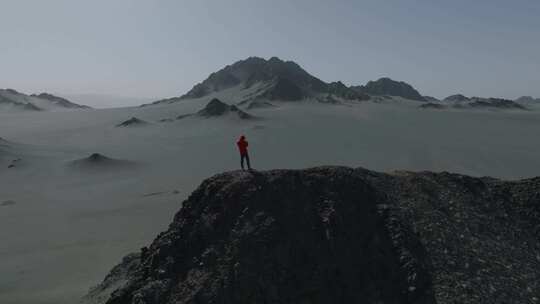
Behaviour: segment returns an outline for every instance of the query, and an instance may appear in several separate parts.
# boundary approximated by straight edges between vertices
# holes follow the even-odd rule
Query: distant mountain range
[[[312,99],[327,103],[334,103],[345,100],[354,101],[365,101],[377,96],[381,96],[386,98],[395,97],[427,103],[442,103],[439,99],[429,96],[424,96],[410,84],[402,81],[396,81],[386,77],[360,85],[347,86],[340,81],[327,83],[310,74],[295,62],[282,60],[274,56],[268,60],[258,57],[250,57],[227,66],[218,71],[213,73],[206,79],[181,96],[156,101],[152,104],[174,103],[187,99],[194,99],[206,97],[228,95],[231,103],[242,104],[260,103],[260,100],[298,101],[308,99]],[[466,107],[477,108],[481,107],[520,108],[522,103],[530,103],[540,101],[531,97],[523,97],[515,101],[493,98],[468,97],[458,94],[444,98],[443,103],[454,102],[456,107]],[[432,108],[443,109],[448,106],[443,104]],[[425,108],[431,108],[428,104]]]
[[[516,100],[511,100],[499,98],[468,97],[461,94],[456,94],[447,97],[440,102],[436,104],[423,106],[423,108],[430,108],[443,109],[447,107],[460,108],[487,108],[510,109],[520,109],[524,111],[526,103],[522,101],[524,97],[520,98]],[[532,102],[535,100],[531,98]]]
[[[12,89],[0,89],[0,112],[13,111],[55,111],[66,110],[85,109],[89,109],[90,107],[74,103],[64,98],[53,95],[52,94],[44,93],[28,95],[24,94]]]
[[[206,101],[216,97],[232,104],[246,105],[247,109],[267,104],[271,101],[286,101],[291,102],[305,100],[314,100],[324,103],[338,103],[345,101],[387,100],[397,97],[404,99],[426,103],[422,108],[443,109],[450,107],[457,108],[478,108],[523,109],[528,105],[535,103],[540,103],[540,99],[526,96],[513,100],[495,98],[469,97],[459,94],[448,96],[442,100],[429,96],[424,96],[410,84],[385,77],[359,85],[348,86],[339,81],[333,82],[325,82],[307,72],[299,65],[292,61],[284,61],[274,56],[268,60],[258,57],[250,57],[227,66],[211,74],[203,81],[181,96],[163,99],[144,105],[173,103],[188,99],[195,99],[207,97]],[[0,89],[0,111],[49,111],[73,109],[84,109],[89,107],[74,103],[64,98],[45,93],[37,95],[27,95],[11,89]],[[103,99],[92,97],[93,101]],[[135,100],[130,99],[130,103]]]

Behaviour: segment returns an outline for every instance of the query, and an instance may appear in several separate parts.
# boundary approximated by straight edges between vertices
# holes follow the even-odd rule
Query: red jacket
[[[244,155],[248,153],[247,146],[248,148],[248,142],[244,139],[246,138],[240,138],[240,140],[238,140],[237,145],[241,155]]]

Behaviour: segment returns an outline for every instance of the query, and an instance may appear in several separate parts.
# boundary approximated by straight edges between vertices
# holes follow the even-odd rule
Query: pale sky
[[[349,85],[356,85],[385,76],[410,83],[423,94],[441,97],[456,93],[478,96],[514,98],[524,95],[540,96],[540,1],[536,0],[406,0],[338,0],[334,1],[310,0],[230,0],[226,1],[136,0],[0,0],[0,88],[12,88],[27,93],[46,91],[65,94],[100,94],[154,99],[181,95],[213,72],[238,60],[251,56],[269,57],[274,56],[297,62],[309,72],[325,81],[342,81]]]

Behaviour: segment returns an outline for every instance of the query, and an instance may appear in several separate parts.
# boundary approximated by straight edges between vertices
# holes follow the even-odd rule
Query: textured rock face
[[[252,57],[239,61],[220,70],[211,74],[208,78],[181,97],[184,98],[196,98],[205,96],[210,93],[215,92],[235,86],[243,83],[246,88],[260,82],[268,82],[274,80],[280,81],[285,80],[299,88],[317,91],[322,91],[326,89],[326,83],[314,77],[301,68],[299,65],[291,61],[283,61],[276,57],[273,57],[268,60],[256,57]]]
[[[474,178],[446,173],[397,173],[390,175],[359,169],[336,167],[322,167],[305,170],[281,170],[251,173],[238,171],[218,175],[207,180],[186,200],[167,231],[160,234],[148,248],[142,248],[135,266],[132,259],[114,268],[118,276],[110,275],[102,285],[92,291],[96,296],[116,282],[124,282],[110,297],[106,303],[476,303],[535,303],[540,293],[540,178],[514,182],[504,182],[487,178]]]
[[[293,82],[285,78],[278,78],[273,86],[262,95],[262,97],[266,97],[270,100],[295,101],[302,100],[305,96],[303,90]]]

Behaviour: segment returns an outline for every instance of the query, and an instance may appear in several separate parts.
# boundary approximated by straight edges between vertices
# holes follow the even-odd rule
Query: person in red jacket
[[[244,171],[244,161],[247,161],[247,166],[249,170],[251,170],[250,161],[248,151],[248,142],[243,134],[237,142],[237,145],[240,153],[241,161],[241,167]]]

